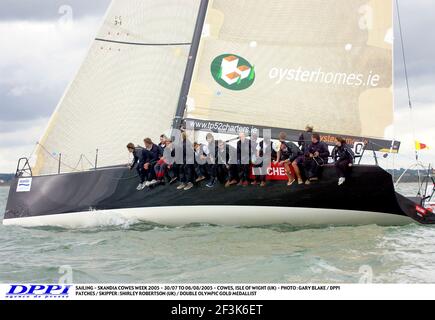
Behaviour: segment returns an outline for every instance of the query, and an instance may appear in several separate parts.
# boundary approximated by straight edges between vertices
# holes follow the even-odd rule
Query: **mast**
[[[210,0],[201,0],[198,16],[194,32],[191,48],[189,54],[189,58],[186,67],[185,75],[183,81],[178,104],[172,126],[172,129],[179,129],[181,126],[187,102],[187,99],[189,92],[194,70],[200,43],[202,32],[206,17],[209,1]]]

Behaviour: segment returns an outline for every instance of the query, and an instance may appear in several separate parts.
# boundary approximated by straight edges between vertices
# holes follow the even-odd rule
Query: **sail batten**
[[[133,45],[152,46],[188,46],[192,44],[190,43],[145,43],[133,42],[119,41],[107,39],[97,38],[95,40],[97,41],[113,43],[129,45]]]

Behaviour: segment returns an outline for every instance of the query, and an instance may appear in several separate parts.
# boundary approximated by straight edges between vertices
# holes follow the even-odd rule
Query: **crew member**
[[[301,154],[300,149],[292,142],[287,141],[287,136],[285,132],[281,132],[279,136],[280,143],[280,147],[277,156],[277,161],[279,164],[284,166],[288,180],[288,186],[291,186],[295,181],[295,177],[294,177],[292,164]]]
[[[144,189],[145,187],[145,181],[146,177],[143,166],[143,149],[145,148],[138,146],[137,147],[132,143],[128,143],[127,148],[128,152],[132,154],[133,158],[132,162],[128,165],[129,169],[132,170],[136,167],[137,172],[140,180],[140,182],[136,189],[139,191]]]
[[[338,184],[340,186],[344,184],[348,175],[353,164],[355,155],[351,148],[347,144],[346,140],[340,137],[336,137],[336,145],[332,152],[332,156],[337,173],[339,179]]]
[[[153,141],[149,138],[144,139],[145,147],[143,150],[143,166],[146,178],[145,187],[151,186],[157,183],[155,175],[155,166],[159,160],[162,156],[161,148],[152,142]]]
[[[306,173],[307,179],[306,184],[312,184],[310,183],[319,180],[319,174],[322,167],[328,163],[329,153],[328,147],[325,143],[320,141],[320,135],[315,133],[312,136],[312,142],[306,149],[304,165]]]
[[[239,140],[237,143],[237,163],[239,174],[239,186],[249,186],[249,172],[250,168],[251,148],[251,143],[246,137],[245,133],[239,133]]]

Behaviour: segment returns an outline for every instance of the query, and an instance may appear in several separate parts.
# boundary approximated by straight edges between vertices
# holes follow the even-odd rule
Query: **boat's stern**
[[[397,200],[399,205],[403,211],[405,213],[414,220],[422,224],[435,224],[435,214],[433,208],[424,204],[423,198],[412,198],[403,196],[397,192],[396,194]]]

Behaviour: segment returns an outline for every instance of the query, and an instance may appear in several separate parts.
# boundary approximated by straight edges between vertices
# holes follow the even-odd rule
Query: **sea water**
[[[138,224],[79,230],[71,230],[55,228],[28,228],[0,226],[0,283],[56,283],[67,273],[74,283],[356,283],[363,282],[386,283],[435,283],[435,228],[415,224],[399,227],[382,227],[374,225],[358,227],[328,227],[312,229],[307,228],[299,229],[285,225],[249,228],[196,225],[174,228],[144,224]],[[0,187],[0,215],[4,212],[8,191],[8,187]],[[402,185],[402,193],[416,195],[415,184]]]

